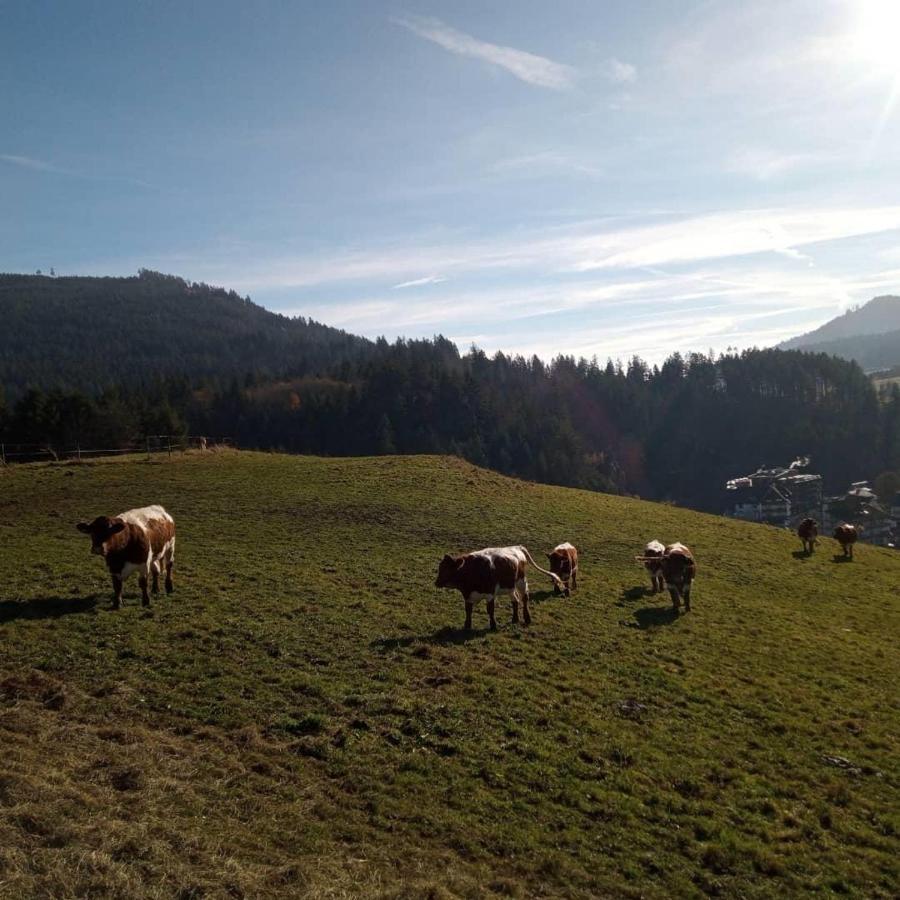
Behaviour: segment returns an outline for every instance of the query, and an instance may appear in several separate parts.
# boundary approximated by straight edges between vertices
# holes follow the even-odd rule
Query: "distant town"
[[[892,548],[897,545],[897,525],[900,520],[900,491],[894,495],[889,506],[880,499],[867,481],[852,482],[844,493],[825,497],[822,476],[808,471],[811,464],[810,457],[800,457],[785,467],[761,467],[751,474],[729,480],[725,485],[730,498],[725,514],[743,520],[793,528],[806,517],[817,519],[823,533],[829,533],[843,521],[862,527],[862,541]]]

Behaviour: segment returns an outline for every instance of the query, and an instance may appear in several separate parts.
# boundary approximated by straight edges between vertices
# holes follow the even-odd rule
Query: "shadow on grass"
[[[798,550],[792,552],[793,558],[798,559],[805,559],[809,558],[812,554],[805,550]]]
[[[651,589],[645,585],[636,585],[630,588],[623,589],[618,601],[618,605],[623,606],[629,603],[645,597],[654,595]]]
[[[380,638],[371,642],[370,647],[386,651],[407,647],[414,644],[449,645],[460,645],[476,639],[481,638],[490,633],[490,628],[474,628],[470,630],[445,626],[428,635],[412,635],[396,638]],[[498,624],[498,631],[504,626]]]
[[[853,558],[849,556],[845,556],[842,554],[835,554],[833,557],[833,563],[848,563],[853,561]]]
[[[548,600],[552,600],[556,599],[563,600],[568,600],[572,597],[566,597],[561,593],[557,594],[551,589],[547,589],[545,590],[533,591],[529,592],[529,604],[540,604]]]
[[[668,625],[676,621],[679,617],[679,612],[674,609],[671,607],[645,607],[635,611],[634,616],[638,628],[643,629],[660,626]]]
[[[56,618],[66,615],[89,612],[95,609],[100,600],[98,596],[92,595],[87,597],[61,597],[57,596],[31,599],[18,601],[14,600],[0,601],[0,624],[18,619],[39,619]]]

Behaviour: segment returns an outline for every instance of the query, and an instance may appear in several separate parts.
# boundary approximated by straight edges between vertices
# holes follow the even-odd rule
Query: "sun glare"
[[[900,0],[863,0],[860,7],[854,42],[858,53],[862,58],[873,66],[900,75]]]

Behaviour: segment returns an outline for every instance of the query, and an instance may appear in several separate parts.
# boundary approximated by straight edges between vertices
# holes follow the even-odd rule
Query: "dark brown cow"
[[[490,628],[496,630],[495,610],[496,594],[502,590],[509,594],[512,606],[512,622],[518,622],[519,599],[521,595],[524,624],[530,624],[529,597],[525,566],[529,562],[539,571],[550,576],[556,585],[561,586],[560,579],[554,574],[537,566],[527,549],[521,546],[499,548],[489,548],[457,556],[445,555],[439,565],[435,586],[441,588],[456,588],[462,593],[466,609],[465,630],[471,630],[473,604],[482,597],[486,599]]]
[[[662,557],[662,573],[671,596],[673,607],[677,613],[683,598],[686,613],[691,610],[691,588],[697,569],[693,555],[689,548],[677,542],[667,546]]]
[[[92,553],[103,556],[111,576],[114,590],[114,608],[120,609],[124,582],[134,570],[138,572],[143,606],[150,606],[148,583],[152,575],[152,593],[159,592],[158,578],[163,566],[165,567],[165,588],[167,593],[172,593],[174,589],[172,574],[175,548],[175,522],[163,507],[157,505],[127,511],[115,517],[99,516],[89,523],[78,523],[78,530],[92,537]]]
[[[843,552],[843,556],[853,559],[853,545],[857,542],[860,529],[856,526],[847,523],[843,523],[836,527],[833,533],[834,538],[838,541],[841,546]]]
[[[572,591],[577,590],[578,550],[569,542],[565,542],[556,546],[552,552],[548,554],[548,558],[551,572],[558,577],[563,587],[562,591],[565,596],[570,596],[570,580]],[[554,591],[557,595],[561,592],[559,584],[554,583]]]
[[[797,533],[803,544],[803,551],[808,555],[812,554],[814,549],[818,533],[818,529],[816,520],[811,518],[805,518],[798,526]]]

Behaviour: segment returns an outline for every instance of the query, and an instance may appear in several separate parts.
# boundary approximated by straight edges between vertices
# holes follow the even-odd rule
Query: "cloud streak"
[[[424,286],[443,283],[447,279],[437,276],[433,275],[407,281],[394,285],[392,290],[397,290]]]
[[[34,171],[53,174],[90,181],[121,182],[145,188],[153,187],[145,181],[127,176],[104,174],[94,174],[82,172],[63,167],[38,159],[26,156],[11,154],[0,154],[0,161]]]
[[[510,47],[487,42],[457,30],[437,19],[420,17],[393,18],[395,23],[424,39],[430,41],[455,54],[480,60],[503,69],[522,81],[535,86],[559,90],[564,90],[572,87],[576,78],[576,71],[571,67],[551,60],[547,58]]]

